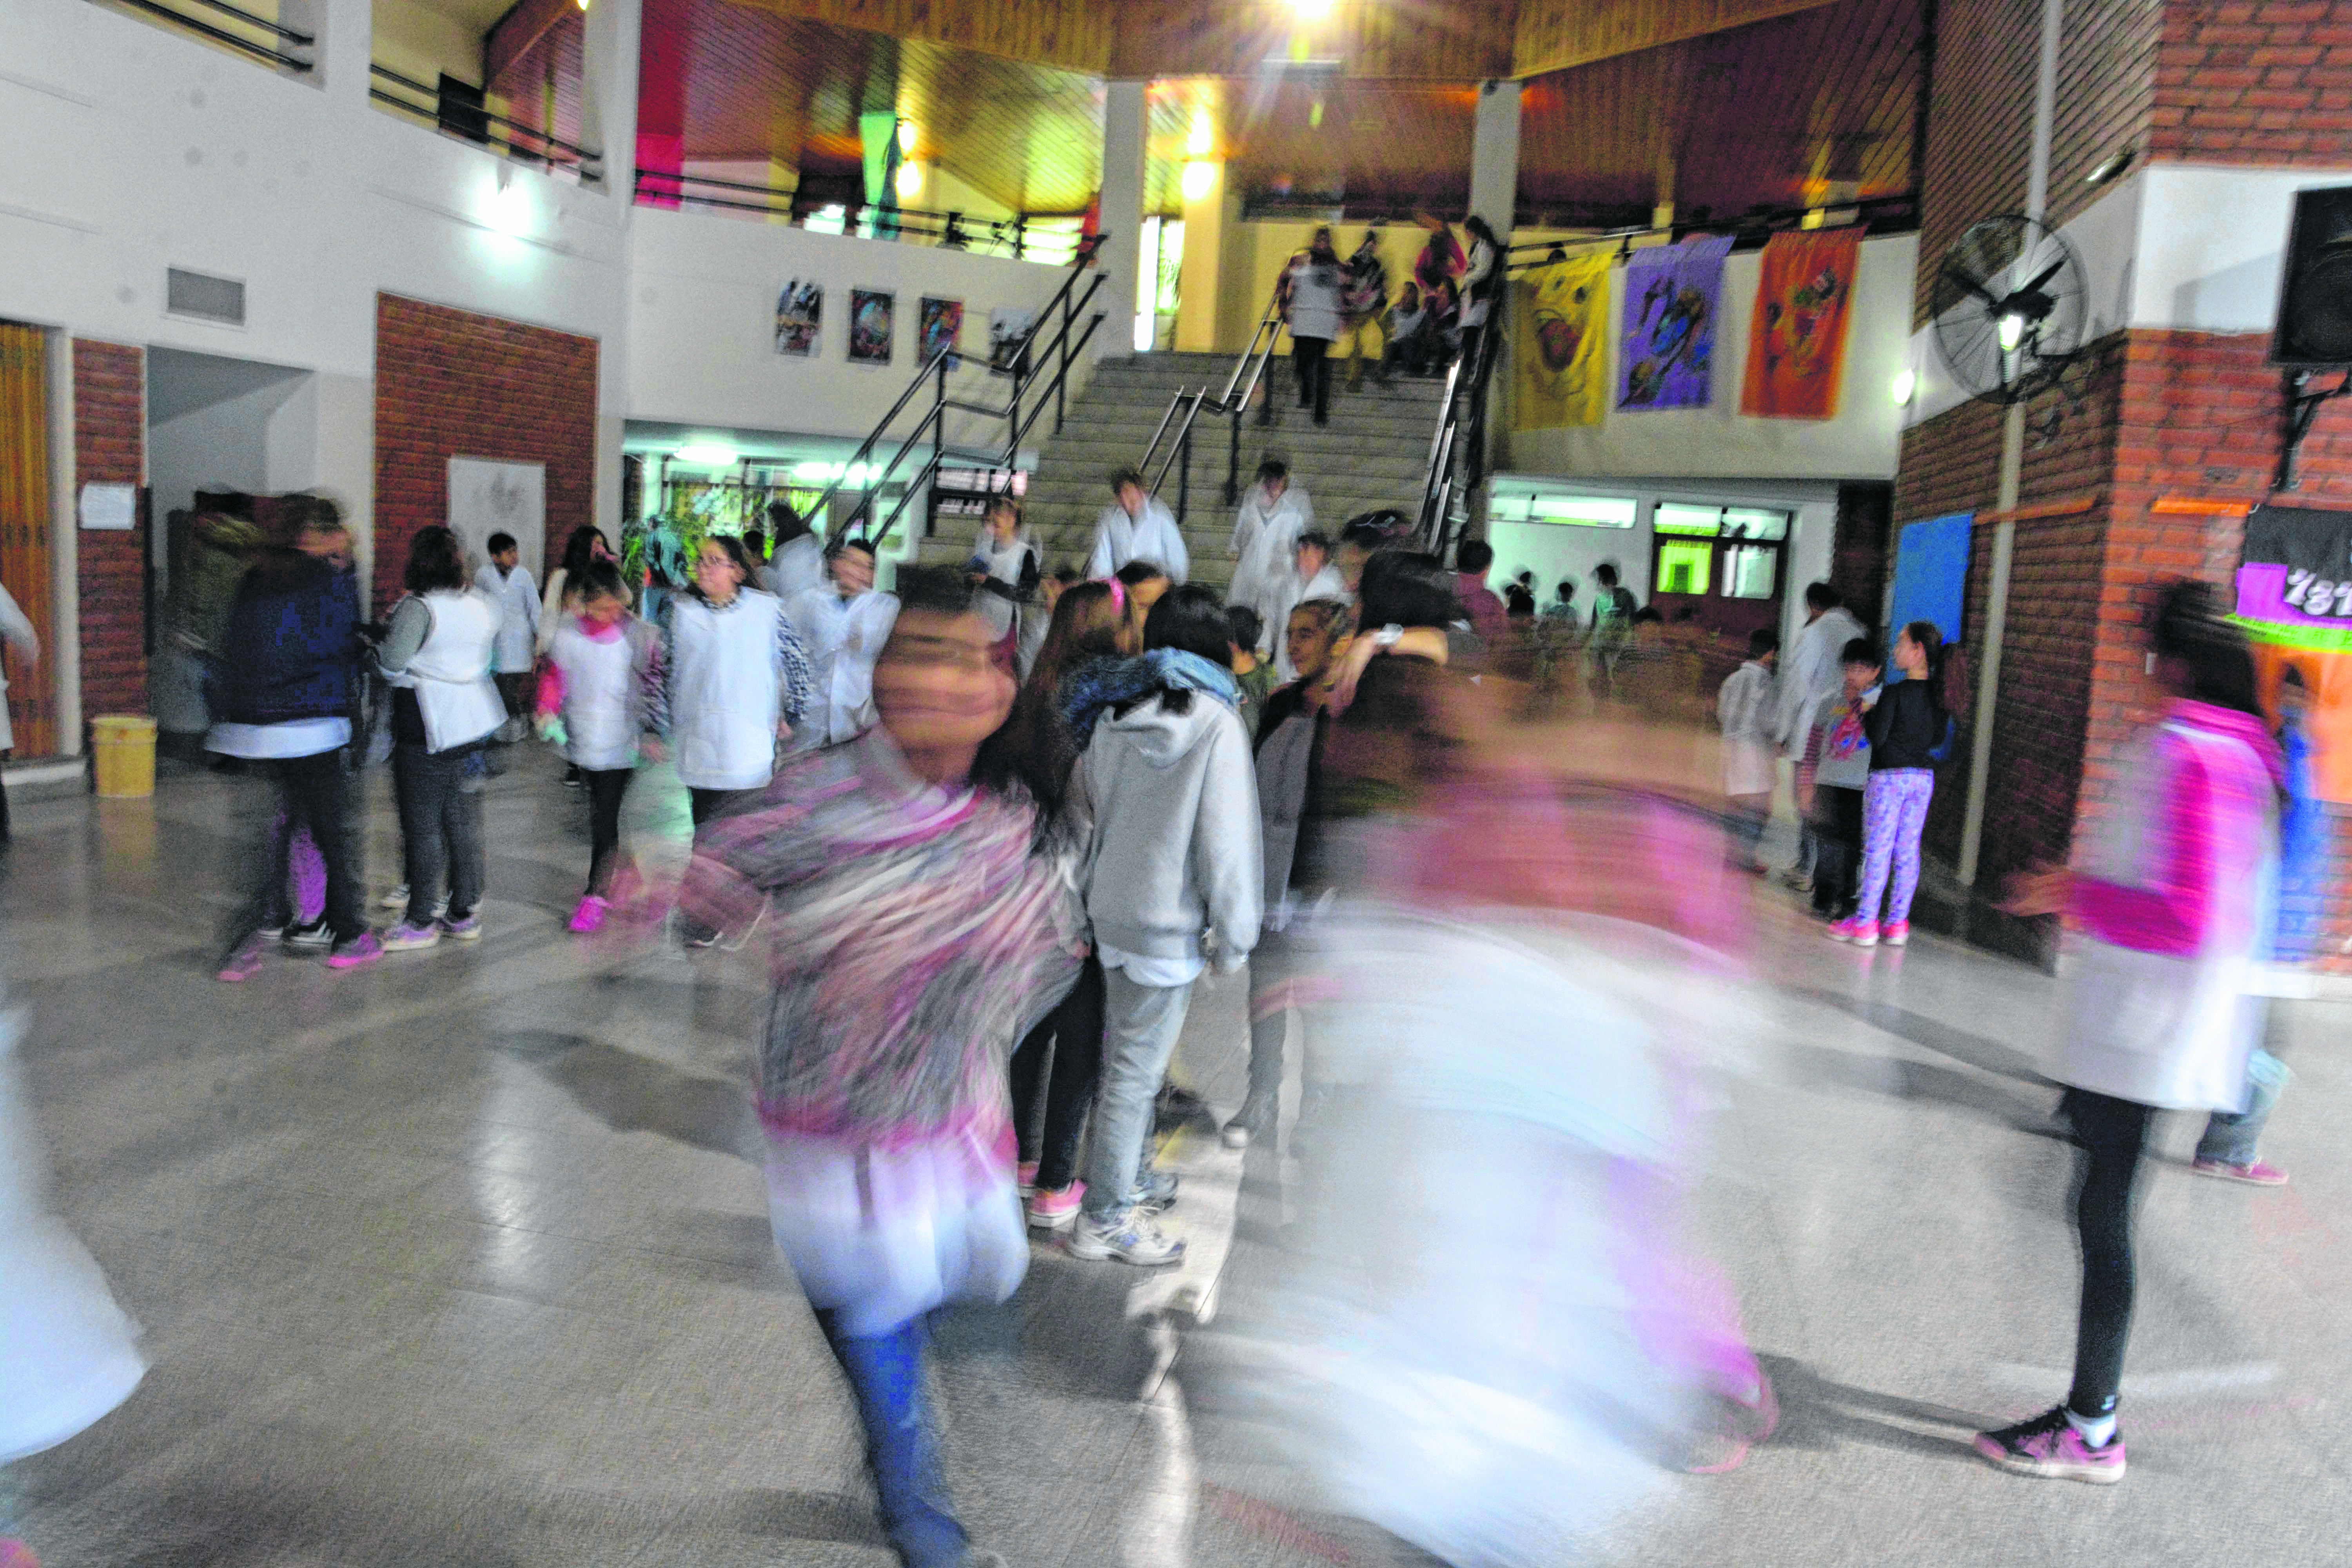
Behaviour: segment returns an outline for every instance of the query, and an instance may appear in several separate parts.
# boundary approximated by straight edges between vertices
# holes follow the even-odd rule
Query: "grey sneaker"
[[[1131,1202],[1144,1213],[1156,1215],[1174,1206],[1181,1180],[1176,1174],[1148,1167],[1140,1175],[1132,1191]]]
[[[1244,1149],[1255,1139],[1266,1136],[1274,1130],[1276,1106],[1273,1096],[1253,1093],[1247,1097],[1236,1113],[1223,1128],[1221,1137],[1225,1148]]]
[[[460,919],[452,919],[443,916],[436,922],[443,935],[451,940],[469,942],[478,940],[481,934],[481,922],[478,914],[470,914]]]
[[[1081,1215],[1066,1244],[1072,1257],[1092,1261],[1115,1259],[1141,1267],[1165,1267],[1181,1262],[1185,1244],[1163,1234],[1153,1216],[1131,1208],[1125,1213],[1104,1215]]]

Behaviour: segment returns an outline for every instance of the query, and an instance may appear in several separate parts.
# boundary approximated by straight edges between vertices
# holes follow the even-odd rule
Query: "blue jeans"
[[[939,1443],[926,1390],[923,1349],[928,1333],[920,1316],[879,1337],[851,1337],[839,1332],[834,1312],[820,1310],[815,1317],[847,1379],[868,1438],[867,1458],[877,1492],[877,1510],[887,1536],[907,1568],[953,1568],[964,1559],[967,1536],[952,1512]]]
[[[1142,985],[1129,980],[1122,968],[1106,970],[1106,1023],[1102,1071],[1084,1174],[1087,1185],[1081,1209],[1091,1219],[1122,1214],[1129,1207],[1153,1127],[1155,1100],[1186,1017],[1191,984],[1165,987]]]
[[[2258,1141],[2290,1074],[2272,1050],[2258,1047],[2251,1052],[2248,1066],[2249,1090],[2247,1110],[2239,1113],[2213,1112],[2196,1151],[2195,1159],[2243,1166],[2255,1163]],[[2283,1005],[2274,999],[2268,1004],[2266,1044],[2279,1044],[2283,1031]]]

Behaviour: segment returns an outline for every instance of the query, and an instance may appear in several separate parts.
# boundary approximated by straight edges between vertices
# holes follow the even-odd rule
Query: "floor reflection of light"
[[[475,1127],[470,1166],[478,1216],[491,1228],[483,1244],[483,1261],[496,1267],[520,1265],[530,1251],[535,1232],[523,1226],[552,1182],[570,1173],[565,1157],[572,1152],[562,1132],[543,1121],[545,1083],[525,1063],[504,1058],[492,1060]]]

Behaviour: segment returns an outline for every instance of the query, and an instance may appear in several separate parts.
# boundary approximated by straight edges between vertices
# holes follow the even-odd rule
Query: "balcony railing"
[[[312,34],[290,28],[223,0],[112,0],[109,3],[156,18],[176,29],[190,33],[282,68],[303,73],[316,68],[311,54],[317,41]]]
[[[641,205],[679,205],[751,214],[821,232],[835,232],[852,237],[909,242],[1061,266],[1076,261],[1086,243],[1075,214],[1023,214],[1008,219],[980,218],[968,214],[863,203],[844,203],[768,185],[642,168],[636,173],[635,199]]]
[[[478,101],[459,101],[440,89],[379,64],[371,64],[371,99],[413,117],[442,132],[511,158],[573,171],[583,183],[603,180],[603,154],[493,111]]]

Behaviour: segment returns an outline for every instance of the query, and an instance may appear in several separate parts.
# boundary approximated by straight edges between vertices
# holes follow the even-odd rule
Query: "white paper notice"
[[[79,525],[84,530],[128,531],[134,528],[136,521],[136,487],[123,484],[91,483],[82,486],[79,502]]]

